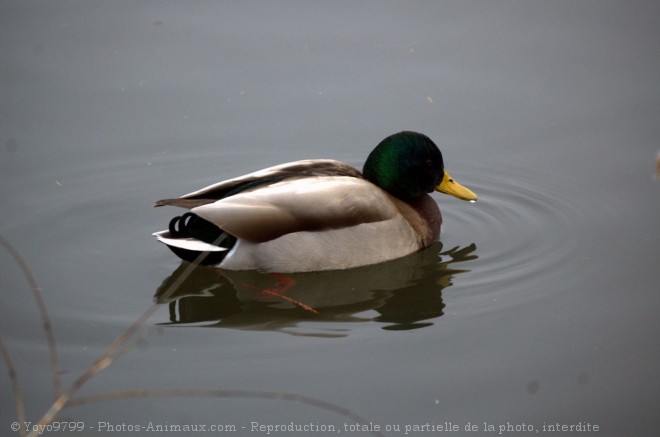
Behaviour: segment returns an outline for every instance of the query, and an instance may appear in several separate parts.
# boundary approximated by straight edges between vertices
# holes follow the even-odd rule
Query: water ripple
[[[479,201],[474,205],[448,205],[443,208],[444,223],[442,241],[459,237],[464,241],[474,242],[477,246],[479,258],[469,265],[472,271],[461,278],[460,283],[464,293],[475,295],[487,294],[494,299],[502,293],[533,292],[538,281],[548,281],[575,268],[579,263],[574,262],[587,255],[580,253],[577,235],[581,227],[587,226],[598,208],[579,190],[583,189],[569,177],[528,170],[517,171],[513,174],[496,172],[489,168],[466,171],[474,177],[464,182],[479,195]],[[585,198],[579,204],[574,200]],[[546,290],[553,288],[547,287],[540,287]]]

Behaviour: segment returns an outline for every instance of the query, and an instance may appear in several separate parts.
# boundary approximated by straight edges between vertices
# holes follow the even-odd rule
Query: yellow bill
[[[473,192],[469,189],[461,185],[452,178],[446,170],[444,170],[444,175],[442,180],[440,184],[434,188],[435,190],[442,193],[448,194],[463,200],[467,200],[473,202],[477,200],[478,196]]]

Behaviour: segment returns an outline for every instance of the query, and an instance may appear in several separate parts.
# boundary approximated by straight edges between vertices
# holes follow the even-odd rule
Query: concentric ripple
[[[470,273],[460,277],[461,294],[488,295],[495,301],[502,293],[533,293],[537,290],[553,289],[547,286],[539,287],[541,283],[559,278],[571,270],[579,267],[579,261],[589,256],[581,251],[578,237],[581,228],[588,225],[597,209],[590,201],[590,197],[576,192],[582,189],[568,177],[523,169],[508,173],[499,173],[490,168],[469,169],[463,171],[472,177],[469,181],[462,181],[479,195],[479,201],[474,205],[453,203],[440,199],[444,222],[441,240],[445,244],[475,242],[479,259],[470,262]],[[585,199],[578,203],[574,199]]]

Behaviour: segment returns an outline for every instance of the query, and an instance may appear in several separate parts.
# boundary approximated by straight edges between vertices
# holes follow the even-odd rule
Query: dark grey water
[[[164,227],[173,210],[151,208],[155,199],[183,194],[216,181],[283,162],[310,157],[335,158],[360,166],[371,148],[385,136],[404,129],[421,131],[439,143],[451,174],[481,196],[475,205],[436,195],[445,219],[439,243],[424,252],[395,262],[353,271],[298,275],[288,301],[260,296],[254,287],[274,287],[275,278],[254,274],[223,275],[211,269],[197,269],[147,320],[135,346],[84,385],[77,395],[141,389],[234,390],[296,394],[298,398],[212,397],[163,397],[111,400],[67,408],[58,417],[83,422],[89,435],[118,435],[98,422],[122,425],[233,424],[241,434],[262,434],[251,425],[302,424],[343,428],[360,419],[380,425],[383,435],[404,435],[406,425],[458,426],[463,434],[468,422],[485,435],[484,423],[523,436],[555,425],[596,424],[600,435],[651,435],[658,429],[660,302],[660,182],[652,180],[660,137],[660,8],[657,2],[551,1],[399,3],[211,2],[0,2],[0,232],[22,255],[42,289],[56,341],[64,389],[74,382],[185,268],[149,234]],[[47,341],[29,285],[7,250],[0,251],[0,337],[17,370],[28,421],[38,422],[55,398]],[[9,435],[17,414],[9,376],[0,376],[0,434]]]

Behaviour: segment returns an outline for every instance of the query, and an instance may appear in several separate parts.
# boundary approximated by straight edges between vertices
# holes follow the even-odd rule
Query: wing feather
[[[268,241],[292,232],[328,229],[335,229],[391,219],[397,212],[397,208],[386,194],[380,189],[366,180],[347,176],[319,176],[285,181],[243,192],[203,205],[192,208],[192,212],[209,221],[236,237],[252,242]]]
[[[321,176],[346,176],[358,178],[362,178],[361,173],[353,167],[343,162],[327,159],[312,159],[292,162],[271,167],[242,176],[222,181],[174,199],[163,199],[156,202],[155,206],[172,205],[190,209],[205,204],[211,203],[217,200],[229,197],[241,192],[251,190],[288,179]]]

